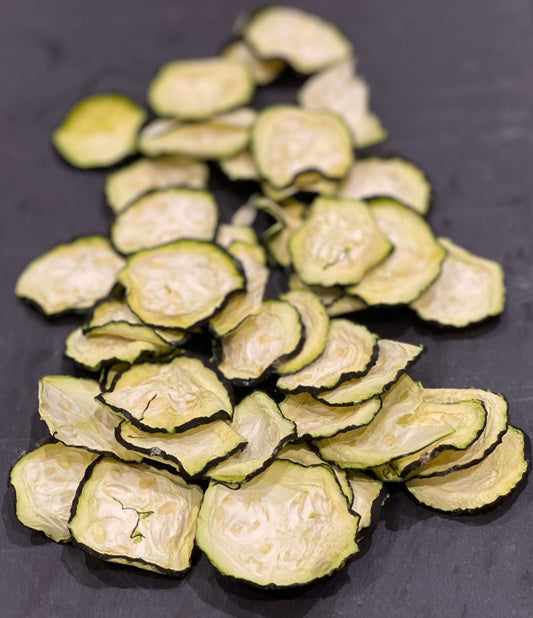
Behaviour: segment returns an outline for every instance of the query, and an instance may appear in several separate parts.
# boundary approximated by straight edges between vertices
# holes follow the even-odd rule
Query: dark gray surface
[[[508,304],[501,320],[457,334],[436,333],[406,313],[387,313],[369,325],[380,334],[426,344],[429,350],[412,373],[427,386],[478,387],[504,393],[510,403],[511,422],[531,434],[533,319],[532,281],[533,107],[533,25],[531,3],[524,0],[399,0],[364,1],[294,2],[338,22],[356,46],[361,70],[372,86],[374,106],[390,131],[390,139],[375,151],[400,153],[425,168],[435,185],[435,203],[429,219],[439,235],[447,235],[476,253],[501,261],[507,274]],[[62,354],[63,339],[77,322],[67,319],[49,323],[13,297],[14,280],[29,260],[56,244],[79,234],[107,231],[110,220],[102,199],[103,173],[78,172],[61,163],[50,147],[49,135],[70,105],[81,97],[102,90],[121,90],[143,101],[146,86],[161,63],[172,58],[214,55],[228,36],[236,13],[254,2],[221,1],[131,0],[126,1],[0,0],[1,115],[0,172],[2,179],[0,357],[1,393],[0,482],[5,489],[9,467],[18,454],[46,435],[36,413],[37,381],[43,374],[74,371]],[[0,614],[5,617],[288,616],[436,617],[531,616],[533,604],[532,490],[529,484],[520,494],[486,515],[456,518],[440,516],[414,504],[402,493],[393,495],[371,540],[360,558],[334,577],[303,591],[273,595],[221,580],[202,558],[181,582],[106,565],[69,546],[59,546],[22,527],[15,519],[13,491],[4,489],[0,546]],[[226,214],[241,198],[215,176],[215,187]],[[258,95],[259,104],[292,97],[290,88],[279,87]]]

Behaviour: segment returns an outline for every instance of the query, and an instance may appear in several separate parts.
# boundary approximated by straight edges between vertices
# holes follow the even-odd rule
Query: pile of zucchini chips
[[[385,483],[402,483],[420,504],[449,513],[472,512],[492,505],[511,492],[527,472],[522,432],[508,424],[507,404],[503,396],[479,389],[426,389],[407,374],[423,347],[377,337],[364,326],[342,316],[373,306],[408,305],[423,320],[460,328],[502,312],[505,293],[501,266],[435,235],[425,218],[432,187],[419,169],[401,158],[354,158],[354,150],[383,141],[387,131],[369,106],[369,87],[358,74],[351,44],[333,24],[291,7],[270,6],[237,21],[238,37],[215,58],[171,62],[162,67],[148,88],[148,102],[157,119],[147,121],[148,113],[122,94],[98,94],[76,104],[53,134],[54,145],[67,162],[79,168],[108,167],[137,152],[139,156],[108,175],[104,192],[114,216],[109,238],[91,235],[58,246],[31,262],[18,279],[16,293],[50,316],[83,311],[86,320],[66,340],[66,355],[95,374],[93,379],[49,374],[39,384],[39,413],[54,440],[23,456],[11,470],[19,521],[57,541],[69,541],[103,559],[176,576],[188,570],[195,543],[221,573],[265,588],[307,583],[332,573],[356,553],[387,495]],[[230,180],[255,180],[260,190],[224,224],[220,222],[215,196],[208,191],[208,161],[216,161]],[[257,87],[270,83],[286,68],[306,77],[295,104],[275,105],[259,111],[247,107]],[[279,298],[264,300],[270,267],[287,269],[289,287]],[[253,226],[258,212],[272,216],[273,223],[259,241]],[[212,342],[209,359],[191,351],[192,342],[202,335]]]

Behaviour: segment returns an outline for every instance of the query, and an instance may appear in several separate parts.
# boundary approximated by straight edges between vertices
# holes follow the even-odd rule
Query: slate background
[[[74,318],[48,322],[13,296],[15,279],[30,260],[56,244],[83,233],[107,233],[110,218],[101,194],[105,173],[75,171],[61,162],[50,146],[49,135],[71,104],[94,91],[121,90],[143,102],[147,84],[163,61],[216,54],[229,35],[235,16],[254,2],[199,0],[194,2],[123,0],[62,1],[58,0],[0,0],[0,213],[0,402],[0,502],[0,614],[5,617],[48,617],[251,616],[473,617],[530,616],[533,598],[532,486],[486,515],[451,518],[417,506],[401,492],[391,496],[373,537],[358,559],[332,578],[304,590],[274,595],[222,580],[203,557],[185,579],[176,581],[102,563],[71,547],[57,545],[24,528],[15,518],[13,492],[7,486],[9,468],[20,453],[45,437],[45,427],[37,418],[37,379],[48,373],[73,373],[73,365],[62,356],[64,337],[78,324]],[[397,311],[373,316],[368,325],[381,335],[425,344],[429,349],[411,374],[429,387],[481,387],[504,393],[510,404],[511,421],[531,435],[533,387],[531,355],[533,339],[531,197],[533,190],[533,24],[531,3],[525,0],[404,0],[353,0],[291,2],[338,23],[355,44],[361,71],[371,84],[373,106],[390,130],[390,140],[373,151],[404,155],[426,170],[434,185],[435,199],[429,218],[435,230],[478,254],[501,261],[507,275],[508,301],[503,318],[462,333],[440,333],[418,323],[409,312]],[[244,197],[214,172],[213,185],[226,216]],[[292,80],[256,95],[258,106],[293,97]]]

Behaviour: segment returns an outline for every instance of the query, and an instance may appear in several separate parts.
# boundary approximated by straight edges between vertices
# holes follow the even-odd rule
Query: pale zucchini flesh
[[[368,307],[361,299],[347,295],[341,295],[326,307],[327,314],[330,318],[345,315],[350,313],[362,311]]]
[[[251,73],[254,81],[257,85],[262,86],[272,83],[285,68],[286,66],[285,62],[280,59],[269,59],[263,60],[254,55],[249,46],[242,39],[238,39],[228,44],[221,53],[223,57],[238,59],[246,65]]]
[[[349,483],[353,493],[352,509],[359,514],[360,518],[358,530],[358,536],[366,529],[372,525],[376,515],[376,511],[383,503],[386,499],[388,495],[383,486],[382,482],[358,470],[349,470],[347,473]]]
[[[267,197],[275,201],[282,201],[301,193],[317,194],[327,196],[335,196],[338,190],[339,181],[324,177],[323,174],[317,171],[301,172],[288,186],[281,188],[277,188],[265,180],[261,184],[261,190]]]
[[[304,221],[307,207],[299,201],[292,201],[282,208],[283,220],[277,222],[266,231],[263,237],[263,241],[276,264],[285,268],[290,267],[292,260],[289,249],[289,241],[294,231],[300,227]]]
[[[222,247],[227,249],[235,242],[241,242],[255,245],[259,244],[256,232],[251,226],[221,223],[218,228],[216,238],[216,243]]]
[[[102,393],[98,399],[142,430],[155,433],[183,431],[214,420],[231,418],[233,409],[229,394],[217,373],[198,358],[187,356],[180,356],[167,363],[146,363],[134,366],[120,375],[113,385],[112,390]]]
[[[320,392],[315,396],[319,400],[331,406],[351,406],[381,394],[397,381],[399,377],[422,353],[423,347],[386,339],[379,339],[378,344],[378,358],[365,376],[342,382],[334,389]]]
[[[148,98],[151,107],[158,115],[178,118],[182,120],[203,120],[248,103],[256,88],[250,71],[243,60],[227,57],[221,57],[169,62],[161,68],[149,87]]]
[[[259,173],[255,164],[252,153],[249,149],[246,149],[233,156],[224,158],[219,161],[219,165],[226,176],[232,181],[242,180],[245,181],[255,181],[259,180]]]
[[[499,314],[503,311],[505,302],[505,293],[504,274],[501,266],[497,262],[479,257],[456,245],[450,239],[438,238],[439,242],[447,253],[440,275],[426,291],[410,305],[423,320],[434,322],[442,326],[461,328]]]
[[[392,245],[385,235],[379,228],[368,206],[362,202],[319,197],[314,201],[304,222],[291,236],[289,244],[293,265],[300,278],[307,284],[324,286],[351,285],[359,282],[369,270],[384,260],[391,251]]]
[[[246,447],[207,471],[206,475],[213,480],[231,483],[240,483],[248,481],[263,469],[268,466],[285,443],[296,437],[296,428],[292,421],[284,417],[276,403],[266,394],[260,391],[255,391],[243,400],[235,407],[231,427],[247,441]]]
[[[76,167],[85,168],[105,167],[115,164],[134,152],[136,148],[136,139],[138,131],[146,119],[147,113],[130,98],[121,94],[103,93],[85,98],[74,106],[53,133],[52,140],[56,149],[67,162]]]
[[[80,489],[69,525],[76,543],[89,552],[101,558],[174,575],[180,575],[189,569],[194,540],[196,520],[202,498],[201,488],[186,483],[181,477],[141,464],[127,464],[104,458],[96,462]]]
[[[115,456],[126,461],[140,461],[141,457],[118,442],[115,437],[115,430],[121,421],[120,417],[94,399],[100,394],[100,385],[94,380],[57,375],[50,375],[42,378],[39,384],[39,416],[46,424],[52,436],[66,445]]]
[[[281,390],[292,392],[309,391],[314,393],[337,386],[341,381],[364,374],[368,371],[374,360],[374,356],[377,351],[377,336],[371,333],[363,326],[341,319],[335,319],[330,322],[328,337],[324,351],[316,360],[299,371],[293,374],[281,376],[277,381],[277,385]]]
[[[260,175],[275,188],[282,189],[292,184],[299,175],[312,171],[328,179],[336,179],[344,177],[348,172],[353,160],[353,155],[350,135],[344,123],[336,116],[328,112],[313,111],[287,105],[277,105],[264,110],[259,114],[252,133],[252,150]]]
[[[524,454],[524,433],[510,425],[507,431],[492,453],[473,466],[441,476],[425,479],[417,478],[406,482],[406,488],[418,502],[440,511],[456,513],[473,512],[493,506],[503,498],[512,492],[526,474],[529,466]]]
[[[247,318],[234,330],[220,339],[220,358],[219,369],[226,378],[237,384],[251,384],[266,377],[273,369],[277,363],[281,363],[292,354],[296,353],[304,335],[303,328],[298,312],[293,306],[286,302],[275,300],[264,301],[258,313]]]
[[[89,466],[98,456],[83,449],[69,447],[59,442],[46,444],[23,455],[15,464],[10,475],[10,481],[16,491],[16,514],[20,522],[28,527],[42,532],[47,536],[57,542],[70,540],[71,536],[68,526],[72,503],[79,485]]]
[[[111,226],[111,239],[115,248],[124,255],[155,247],[185,238],[208,241],[213,240],[218,222],[218,208],[213,195],[209,192],[183,188],[158,189],[145,195],[122,211]]]
[[[348,174],[339,187],[338,197],[364,200],[379,197],[388,197],[408,206],[422,215],[426,214],[430,206],[432,190],[431,186],[424,174],[419,168],[404,159],[397,157],[388,158],[368,157],[368,158],[356,160]]]
[[[206,164],[187,157],[176,155],[165,155],[151,159],[143,158],[110,174],[106,179],[105,190],[107,201],[113,212],[117,213],[149,191],[171,187],[184,186],[195,189],[205,189],[209,176],[209,170]]]
[[[341,567],[346,560],[359,550],[355,540],[359,517],[349,510],[346,499],[332,470],[327,466],[304,467],[289,461],[276,460],[263,472],[236,490],[219,483],[211,484],[206,491],[198,519],[196,541],[210,561],[221,573],[263,587],[284,587],[304,584],[325,576]]]
[[[97,235],[81,237],[69,243],[60,244],[31,262],[23,271],[16,283],[16,295],[35,303],[46,315],[57,315],[67,311],[80,311],[88,309],[98,300],[106,296],[116,284],[117,277],[125,262],[113,249],[108,239]]]
[[[191,328],[211,317],[225,305],[231,295],[243,289],[245,285],[244,277],[239,266],[225,250],[212,243],[189,240],[182,240],[161,247],[137,253],[130,258],[126,267],[121,273],[120,280],[126,289],[126,299],[133,312],[143,321],[154,326],[184,329]]]

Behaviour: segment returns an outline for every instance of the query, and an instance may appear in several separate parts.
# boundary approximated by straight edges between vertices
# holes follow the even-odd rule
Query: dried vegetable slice
[[[376,517],[376,512],[388,497],[388,493],[384,487],[382,482],[358,470],[347,470],[348,480],[353,493],[352,509],[360,515],[358,531],[358,536],[360,536],[362,531],[370,527]]]
[[[256,57],[246,42],[241,39],[236,39],[228,44],[222,51],[222,56],[239,60],[247,66],[252,75],[254,82],[258,85],[263,86],[272,83],[286,67],[285,61],[278,59],[271,59],[263,60]]]

